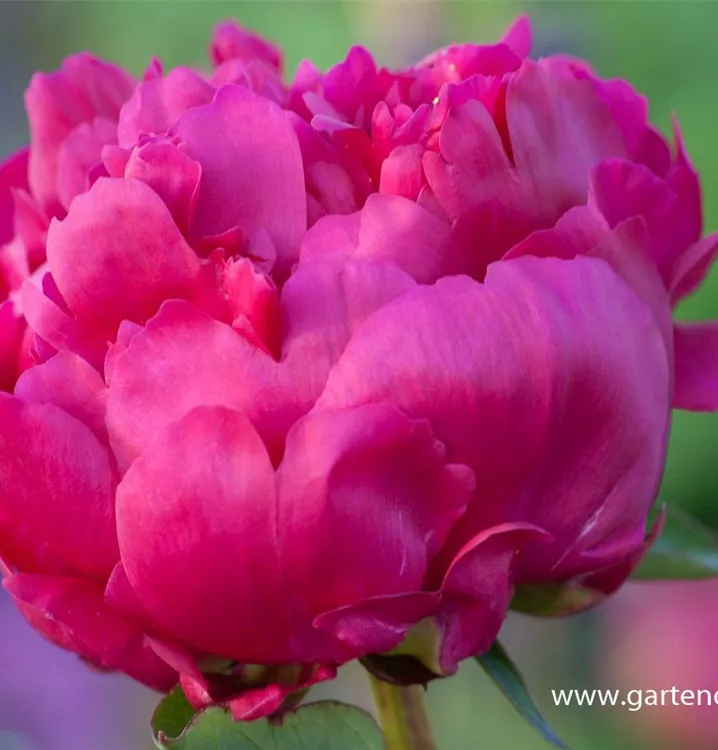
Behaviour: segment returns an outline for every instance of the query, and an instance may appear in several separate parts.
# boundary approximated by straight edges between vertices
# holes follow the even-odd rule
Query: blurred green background
[[[536,39],[534,56],[562,51],[588,58],[604,77],[624,76],[649,97],[653,122],[667,132],[672,111],[678,115],[691,157],[703,176],[706,231],[718,229],[718,149],[715,138],[718,115],[718,3],[675,1],[528,2],[488,1],[316,1],[195,2],[113,2],[4,2],[0,3],[0,156],[27,140],[22,95],[33,70],[54,70],[65,56],[82,48],[121,64],[137,75],[155,55],[168,67],[180,64],[206,65],[206,47],[214,22],[231,17],[284,46],[289,77],[302,57],[309,57],[323,68],[341,59],[349,45],[359,42],[371,48],[382,63],[405,64],[450,41],[495,41],[516,14],[528,12],[533,18]],[[620,608],[632,595],[629,590],[598,612],[561,623],[530,622],[516,617],[507,624],[505,638],[515,653],[549,719],[574,750],[632,750],[657,746],[644,739],[640,715],[620,709],[554,707],[550,688],[618,686],[603,669],[612,649],[604,625],[607,618],[620,617]],[[536,750],[547,746],[518,720],[473,663],[465,663],[457,678],[432,684],[428,693],[440,750]],[[675,418],[662,498],[684,506],[718,528],[718,416],[678,413]],[[681,317],[695,319],[718,317],[718,270],[679,311]],[[350,700],[368,701],[361,671],[349,667],[338,688]],[[0,715],[0,749],[22,747],[1,730],[12,720]],[[676,634],[675,649],[690,649],[689,633]],[[718,654],[714,654],[715,684],[688,687],[718,688]],[[316,695],[336,694],[336,685],[316,689]],[[140,727],[147,717],[139,710],[135,720]],[[3,679],[2,648],[0,644],[0,684]],[[718,747],[718,734],[705,747]]]

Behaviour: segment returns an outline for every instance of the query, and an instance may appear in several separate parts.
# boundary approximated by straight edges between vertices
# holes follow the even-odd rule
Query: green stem
[[[433,740],[429,720],[424,703],[424,688],[417,685],[404,687],[392,685],[370,676],[373,693],[385,738],[387,750],[437,750]]]

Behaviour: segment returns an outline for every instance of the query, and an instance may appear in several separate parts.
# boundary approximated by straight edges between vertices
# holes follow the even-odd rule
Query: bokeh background
[[[706,232],[718,229],[718,95],[718,3],[686,1],[510,2],[506,0],[382,0],[352,1],[264,0],[252,2],[164,1],[0,2],[0,158],[27,141],[22,95],[33,71],[56,69],[65,55],[86,49],[140,74],[153,55],[167,64],[206,65],[205,50],[213,23],[231,17],[282,44],[290,76],[301,58],[310,57],[322,67],[340,60],[353,42],[368,45],[382,63],[406,64],[451,41],[494,41],[514,16],[527,11],[533,18],[536,39],[535,56],[560,51],[587,57],[604,77],[625,77],[650,98],[652,120],[666,132],[673,111],[679,118],[690,153],[703,178]],[[507,624],[504,635],[549,720],[573,750],[714,750],[718,745],[718,708],[647,708],[632,713],[625,708],[556,707],[552,701],[551,688],[718,689],[718,582],[686,585],[631,585],[597,612],[562,622],[538,622],[515,616]],[[76,659],[44,643],[20,620],[6,597],[0,596],[0,750],[143,750],[151,746],[146,723],[157,697],[118,676],[93,673]],[[547,746],[521,723],[474,663],[465,663],[456,679],[431,684],[428,695],[440,750],[538,750]],[[718,527],[718,416],[676,414],[662,499],[690,510],[711,526]],[[678,313],[685,319],[718,318],[718,269]],[[316,697],[335,695],[370,706],[362,671],[349,666],[338,683],[315,690]]]

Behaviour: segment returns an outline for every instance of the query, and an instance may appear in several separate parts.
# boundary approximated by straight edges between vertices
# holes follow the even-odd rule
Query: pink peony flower
[[[178,679],[195,707],[222,702],[244,720],[271,713],[351,659],[400,651],[421,659],[436,675],[452,674],[460,661],[491,646],[518,586],[581,583],[607,594],[621,584],[646,547],[645,525],[662,473],[672,405],[690,373],[693,392],[714,381],[706,349],[673,340],[670,303],[701,280],[715,242],[697,239],[697,179],[681,148],[671,164],[667,146],[646,122],[645,105],[624,83],[602,83],[575,62],[527,60],[530,33],[523,20],[495,47],[456,46],[398,74],[377,69],[363,49],[323,76],[305,64],[289,88],[279,81],[280,54],[268,44],[231,26],[221,25],[211,46],[217,68],[209,78],[181,67],[163,76],[155,64],[127,97],[94,166],[83,160],[85,186],[64,206],[55,136],[31,143],[31,189],[51,222],[47,236],[47,267],[23,284],[21,298],[38,364],[20,375],[13,394],[0,394],[0,550],[7,588],[28,620],[49,639],[105,668],[120,670],[163,690]],[[676,214],[666,226],[644,193],[649,182]]]

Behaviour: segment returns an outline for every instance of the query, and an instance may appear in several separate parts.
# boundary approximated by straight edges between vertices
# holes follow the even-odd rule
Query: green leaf
[[[645,580],[689,580],[713,578],[718,577],[718,535],[714,532],[678,509],[671,507],[666,515],[663,531],[632,575],[632,579]]]
[[[527,722],[542,735],[544,739],[557,749],[564,750],[570,750],[557,736],[543,717],[531,695],[522,676],[504,648],[497,639],[488,652],[475,658],[498,687]]]
[[[307,705],[274,721],[235,722],[227,711],[218,707],[208,708],[194,715],[178,734],[174,735],[169,731],[171,726],[175,732],[186,716],[185,709],[174,692],[160,706],[153,722],[157,747],[170,750],[291,750],[386,750],[382,733],[370,715],[358,708],[331,701],[325,701]],[[170,700],[172,704],[163,706]]]
[[[179,736],[196,713],[187,700],[181,688],[177,686],[159,703],[152,718],[151,724],[155,741],[158,747],[163,747],[160,743],[162,738]]]

